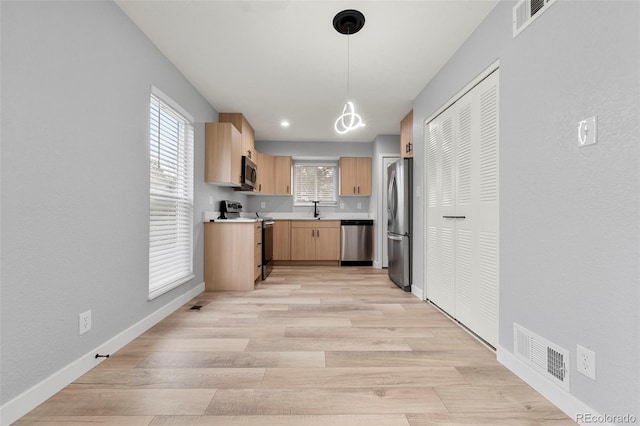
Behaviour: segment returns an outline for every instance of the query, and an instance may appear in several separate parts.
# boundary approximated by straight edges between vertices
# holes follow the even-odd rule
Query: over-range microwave
[[[242,156],[242,162],[241,185],[241,190],[253,190],[256,185],[257,177],[257,168],[256,164],[251,161],[251,159],[246,156]]]

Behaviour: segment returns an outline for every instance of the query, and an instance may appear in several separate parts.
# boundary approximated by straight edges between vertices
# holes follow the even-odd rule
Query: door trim
[[[447,101],[431,115],[423,121],[423,128],[439,115],[451,106],[457,101],[470,91],[482,81],[490,75],[499,68],[499,60],[497,60],[488,67],[474,78],[452,97]],[[426,176],[425,179],[426,182]]]

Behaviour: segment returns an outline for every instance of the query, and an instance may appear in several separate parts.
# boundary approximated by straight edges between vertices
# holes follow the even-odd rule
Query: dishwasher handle
[[[373,220],[371,219],[350,219],[346,220],[345,219],[341,220],[341,226],[373,226]]]

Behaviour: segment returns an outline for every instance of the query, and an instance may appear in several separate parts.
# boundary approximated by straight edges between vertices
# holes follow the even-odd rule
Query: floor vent
[[[200,300],[202,301],[197,301],[191,305],[188,311],[200,311],[202,307],[203,307],[210,303],[209,301],[204,301]]]
[[[545,339],[526,329],[518,324],[514,323],[514,346],[517,357],[532,367],[548,379],[564,389],[569,392],[569,355],[568,351],[553,344]]]
[[[520,0],[513,9],[513,36],[514,38],[537,18],[553,4],[556,0]]]

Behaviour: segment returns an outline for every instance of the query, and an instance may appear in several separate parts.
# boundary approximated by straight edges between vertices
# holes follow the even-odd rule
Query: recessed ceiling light
[[[282,120],[280,124],[282,127],[286,127],[285,128],[290,126],[290,122],[286,120]]]

